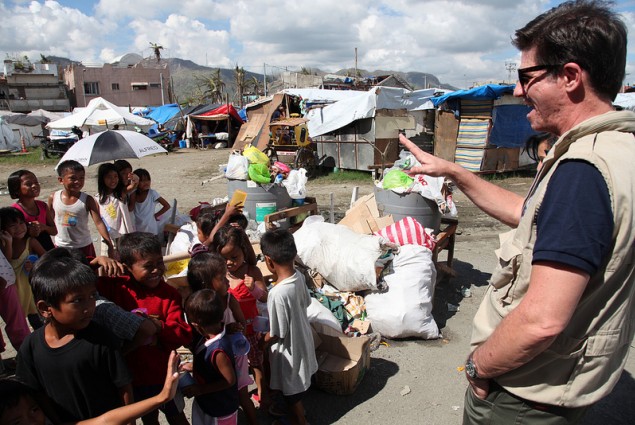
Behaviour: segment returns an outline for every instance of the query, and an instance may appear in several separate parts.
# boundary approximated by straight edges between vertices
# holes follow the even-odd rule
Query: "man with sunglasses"
[[[515,230],[501,236],[501,246],[497,253],[499,264],[474,320],[471,352],[465,366],[469,386],[466,393],[464,424],[577,424],[588,407],[611,392],[622,372],[635,329],[635,218],[633,194],[635,190],[635,113],[626,111],[616,112],[611,103],[620,89],[625,74],[626,52],[626,26],[604,1],[580,0],[562,4],[542,14],[516,32],[513,44],[521,51],[521,64],[514,94],[531,107],[528,117],[533,129],[554,134],[559,138],[548,154],[527,196],[523,198],[481,179],[459,166],[423,152],[402,135],[400,140],[422,163],[411,172],[447,176],[483,211],[509,225]]]

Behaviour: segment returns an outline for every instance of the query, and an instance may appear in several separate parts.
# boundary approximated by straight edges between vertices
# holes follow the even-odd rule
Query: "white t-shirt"
[[[6,282],[6,287],[10,286],[15,284],[16,278],[14,270],[2,251],[0,251],[0,275]]]
[[[111,239],[116,239],[123,235],[134,231],[134,224],[130,216],[127,203],[121,201],[111,194],[107,196],[103,205],[100,201],[100,195],[97,193],[96,198],[98,201],[101,216],[108,229]]]
[[[270,388],[280,390],[287,396],[307,391],[311,384],[311,377],[318,369],[312,332],[307,315],[307,309],[311,302],[304,276],[296,271],[295,275],[280,282],[269,292],[267,304],[270,318],[270,335],[279,337],[278,341],[271,345],[270,357],[271,375]]]
[[[146,198],[143,202],[136,202],[134,207],[135,223],[135,229],[139,232],[148,232],[157,235],[158,233],[158,226],[157,221],[154,216],[156,209],[155,205],[160,196],[154,189],[150,189]]]

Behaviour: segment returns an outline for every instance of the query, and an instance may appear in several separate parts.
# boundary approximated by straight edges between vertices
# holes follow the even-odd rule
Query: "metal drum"
[[[425,198],[418,193],[399,194],[389,190],[385,190],[375,187],[375,197],[378,209],[381,216],[392,215],[395,222],[409,216],[416,220],[425,227],[433,229],[438,235],[442,216],[436,203],[432,200]]]
[[[264,220],[264,216],[292,206],[292,200],[289,196],[285,186],[273,185],[268,189],[252,181],[236,180],[228,179],[228,197],[231,199],[235,190],[241,190],[248,194],[247,196],[243,210],[250,220],[254,220],[260,224]],[[288,228],[290,224],[288,218],[277,222],[283,230]]]

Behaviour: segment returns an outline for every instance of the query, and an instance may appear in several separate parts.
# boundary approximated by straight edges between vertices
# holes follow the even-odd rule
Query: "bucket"
[[[228,179],[228,196],[230,200],[236,190],[241,190],[247,194],[243,209],[247,214],[249,219],[255,219],[256,222],[261,223],[264,219],[265,215],[270,214],[282,209],[290,208],[292,204],[292,200],[289,196],[285,187],[276,185],[273,185],[268,189],[252,181],[236,180]],[[277,222],[283,230],[288,228],[290,224],[288,219],[284,219]]]
[[[179,148],[183,149],[187,147],[187,144],[185,140],[180,140],[179,143]]]
[[[442,215],[441,214],[436,203],[432,200],[426,198],[417,193],[398,194],[390,190],[385,190],[375,187],[375,197],[378,209],[381,216],[388,215],[392,215],[395,222],[407,217],[412,217],[425,227],[433,229],[436,235],[438,234]]]

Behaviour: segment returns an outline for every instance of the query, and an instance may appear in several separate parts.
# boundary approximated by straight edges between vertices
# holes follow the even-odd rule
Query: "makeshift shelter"
[[[7,150],[12,151],[20,149],[20,140],[15,138],[13,131],[10,127],[5,121],[5,116],[0,116],[0,150]]]
[[[492,84],[453,92],[430,99],[437,109],[434,139],[434,154],[444,159],[455,162],[472,172],[514,170],[531,162],[526,155],[522,155],[522,149],[528,137],[535,133],[531,128],[526,116],[530,109],[522,100],[512,96],[514,85],[496,85]]]
[[[630,92],[628,93],[618,93],[613,103],[615,105],[627,110],[635,111],[635,92]]]
[[[242,125],[233,145],[233,149],[241,149],[250,144],[262,150],[266,147],[269,141],[269,125],[273,112],[283,103],[285,95],[281,93],[274,94],[276,95],[261,98],[245,106],[246,114],[248,119],[246,123]]]
[[[163,124],[174,117],[178,114],[180,114],[180,108],[178,104],[168,104],[152,108],[150,112],[144,116],[146,118],[151,119],[159,124]]]
[[[384,167],[388,163],[395,161],[398,157],[399,150],[398,135],[399,130],[408,130],[407,135],[423,135],[418,141],[420,145],[431,144],[431,124],[429,118],[434,107],[430,100],[436,90],[432,89],[413,91],[400,88],[384,87],[375,87],[367,92],[348,92],[353,94],[328,106],[312,109],[307,112],[309,135],[316,144],[318,157],[323,158],[323,165],[347,169],[366,170]]]
[[[41,143],[43,131],[42,126],[50,121],[50,117],[55,117],[58,119],[62,116],[43,110],[39,110],[27,114],[6,112],[2,114],[5,122],[13,132],[18,147],[21,147],[21,140],[24,139],[26,147],[37,146]]]
[[[208,110],[199,109],[195,111],[188,116],[191,121],[196,125],[198,132],[198,137],[204,144],[219,141],[227,142],[227,146],[232,146],[235,140],[243,121],[234,107],[230,104],[222,104],[214,109]]]
[[[100,97],[90,101],[86,108],[83,108],[69,116],[49,123],[47,127],[51,129],[69,129],[75,126],[82,128],[86,128],[90,127],[95,131],[103,131],[107,129],[112,129],[114,125],[118,125],[120,129],[124,129],[135,130],[135,127],[146,129],[155,124],[155,121],[137,116],[129,112],[127,108],[117,106]]]

